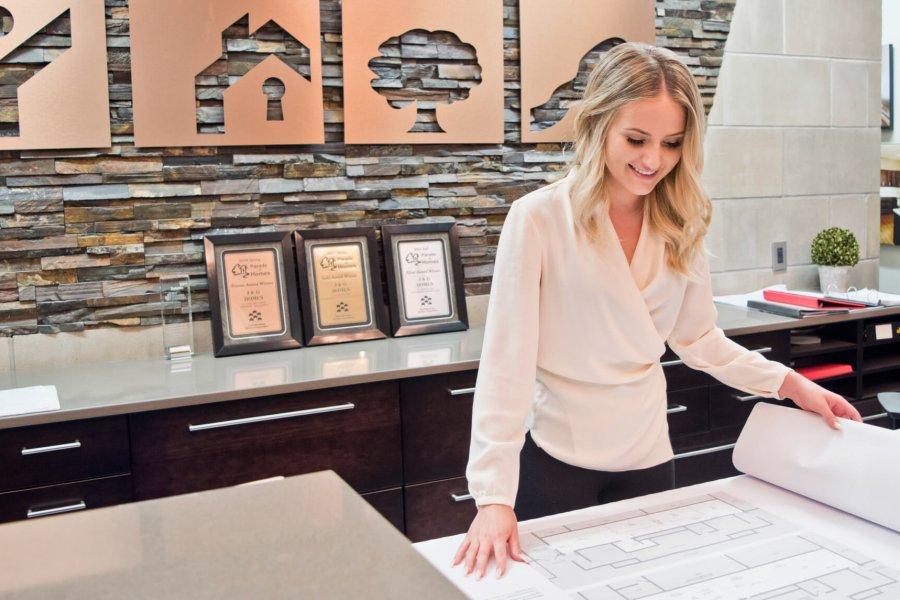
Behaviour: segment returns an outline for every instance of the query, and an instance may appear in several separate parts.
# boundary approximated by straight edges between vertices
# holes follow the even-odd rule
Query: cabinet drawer
[[[365,500],[383,516],[396,528],[402,533],[404,530],[404,518],[403,495],[401,486],[392,489],[364,494],[360,495]]]
[[[667,347],[665,353],[660,360],[663,367],[663,372],[666,379],[666,386],[668,391],[678,390],[706,385],[713,381],[711,377],[700,371],[692,369],[684,364],[680,358],[670,349]]]
[[[466,532],[477,513],[477,508],[473,499],[469,498],[466,477],[461,477],[417,485],[407,486],[404,491],[405,503],[406,533],[408,538],[414,542]]]
[[[417,378],[401,382],[400,386],[404,457],[404,479],[406,483],[418,483],[464,475],[470,443],[473,393],[477,375],[477,370],[458,373]]]
[[[49,516],[124,503],[132,500],[132,484],[130,475],[116,476],[5,493],[0,494],[0,522],[5,522]]]
[[[884,428],[891,429],[892,425],[890,417],[883,407],[876,398],[853,402],[854,407],[859,411],[863,421],[871,425],[879,426]]]
[[[682,487],[741,474],[733,465],[732,459],[734,443],[730,443],[719,446],[677,454],[675,456],[675,487]]]
[[[125,416],[113,417],[0,430],[0,492],[49,485],[129,472],[129,454],[127,421]]]
[[[707,430],[709,426],[709,389],[706,385],[698,388],[676,391],[668,391],[667,396],[668,403],[667,410],[667,416],[670,439],[674,439],[688,435],[699,433]]]
[[[757,402],[764,401],[784,405],[784,403],[774,399],[755,396],[727,386],[717,385],[710,387],[710,428],[716,428],[733,427],[742,428],[752,409]]]
[[[136,498],[145,499],[226,486],[281,475],[286,476],[331,469],[361,493],[401,485],[400,425],[397,381],[377,383],[189,407],[139,414],[130,417]]]
[[[790,361],[790,330],[780,330],[778,331],[767,332],[737,336],[730,336],[731,340],[750,350],[759,351],[765,358],[786,364]]]

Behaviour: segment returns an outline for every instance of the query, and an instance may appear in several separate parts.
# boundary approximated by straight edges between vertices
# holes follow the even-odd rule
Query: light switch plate
[[[785,271],[787,267],[787,253],[786,242],[782,241],[783,242],[774,242],[772,248],[772,265],[773,271]]]

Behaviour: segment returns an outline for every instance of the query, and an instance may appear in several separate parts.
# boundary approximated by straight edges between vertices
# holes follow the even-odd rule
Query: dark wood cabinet
[[[404,518],[403,490],[401,486],[390,489],[360,495],[365,500],[392,524],[396,528],[401,532],[405,531]]]
[[[465,477],[449,479],[420,484],[406,486],[405,495],[406,535],[413,542],[466,532],[477,512],[477,508],[467,489],[467,481]]]
[[[464,475],[469,451],[473,396],[477,370],[404,380],[400,384],[401,410],[403,430],[404,483],[412,484]]]
[[[288,476],[328,469],[333,470],[360,493],[402,485],[398,381],[382,382],[261,398],[194,406],[132,415],[130,422],[135,496],[139,500],[233,485],[279,475]]]
[[[120,475],[70,483],[40,487],[0,494],[0,522],[5,522],[33,518],[44,517],[129,502],[133,499],[131,477],[127,475]]]
[[[719,446],[715,446],[677,455],[675,459],[675,487],[682,487],[740,474],[733,465],[732,458],[734,443],[729,443]]]
[[[127,418],[123,416],[103,418],[0,430],[0,492],[57,484],[104,476],[130,473],[130,463]]]

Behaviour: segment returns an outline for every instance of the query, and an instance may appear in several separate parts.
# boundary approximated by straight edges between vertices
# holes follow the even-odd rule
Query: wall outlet
[[[772,265],[773,271],[785,271],[787,268],[787,255],[786,242],[774,242],[772,248]]]

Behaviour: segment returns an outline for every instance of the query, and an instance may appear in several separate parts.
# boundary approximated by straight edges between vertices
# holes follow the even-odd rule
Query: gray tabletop
[[[215,358],[210,354],[201,354],[186,362],[174,362],[159,358],[0,373],[0,389],[45,385],[55,385],[60,401],[60,410],[0,418],[0,429],[129,413],[402,378],[477,369],[481,353],[484,326],[476,326],[466,331],[347,343],[230,357]],[[805,327],[866,316],[900,314],[900,307],[873,309],[847,314],[799,320],[717,303],[718,325],[729,335],[734,336],[801,326]]]
[[[331,470],[281,480],[158,499],[35,520],[0,525],[0,597],[29,599],[68,598],[132,598],[341,598],[442,599],[465,597],[417,552],[405,538]]]

